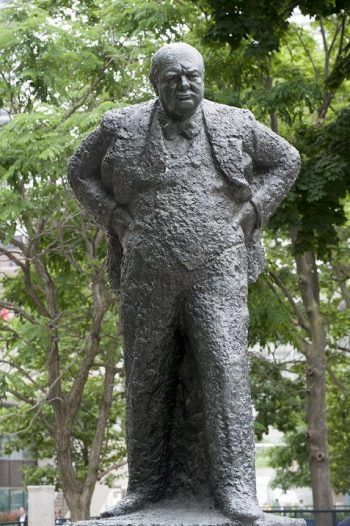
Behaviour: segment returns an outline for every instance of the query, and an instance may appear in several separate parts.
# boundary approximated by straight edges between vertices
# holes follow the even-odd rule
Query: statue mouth
[[[186,93],[182,94],[179,94],[177,95],[177,99],[181,101],[184,100],[188,100],[192,99],[192,94],[190,93]]]

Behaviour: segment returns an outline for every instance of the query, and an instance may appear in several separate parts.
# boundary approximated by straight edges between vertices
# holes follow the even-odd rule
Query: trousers
[[[121,291],[126,383],[126,432],[129,472],[129,492],[162,494],[168,485],[170,445],[176,401],[176,391],[184,346],[178,342],[186,342],[185,348],[192,354],[198,371],[204,419],[204,433],[209,465],[211,491],[215,497],[228,495],[233,499],[247,499],[256,502],[255,461],[252,410],[248,376],[247,343],[248,312],[247,305],[247,257],[245,244],[241,239],[237,244],[225,250],[203,266],[191,271],[179,265],[167,269],[148,263],[152,260],[142,253],[142,246],[126,250],[122,267]]]

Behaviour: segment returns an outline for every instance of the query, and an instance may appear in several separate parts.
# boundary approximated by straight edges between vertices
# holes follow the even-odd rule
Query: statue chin
[[[202,98],[199,100],[193,100],[193,98],[185,98],[178,101],[170,107],[162,102],[162,105],[166,113],[174,120],[181,120],[189,118],[195,113],[201,102]]]

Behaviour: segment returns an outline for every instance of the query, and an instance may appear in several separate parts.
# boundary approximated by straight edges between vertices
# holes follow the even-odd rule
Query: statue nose
[[[189,88],[189,83],[188,79],[186,75],[182,75],[181,78],[181,84],[180,82],[182,90],[185,90]]]

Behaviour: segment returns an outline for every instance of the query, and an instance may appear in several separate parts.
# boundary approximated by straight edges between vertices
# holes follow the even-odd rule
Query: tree
[[[318,259],[327,262],[332,261],[331,247],[337,244],[336,226],[345,222],[345,216],[342,202],[350,186],[350,174],[345,152],[339,143],[347,140],[343,124],[347,111],[340,111],[332,123],[324,123],[331,101],[336,96],[325,87],[321,102],[317,109],[315,125],[299,129],[297,144],[303,156],[303,162],[301,175],[292,194],[276,219],[287,228],[285,212],[293,206],[295,217],[290,230],[298,279],[298,286],[302,303],[302,310],[280,280],[272,273],[275,284],[285,295],[293,307],[305,335],[299,343],[299,348],[305,356],[307,364],[306,377],[308,398],[307,411],[309,458],[314,504],[317,509],[332,507],[332,500],[328,454],[328,443],[326,409],[326,354],[330,347],[330,336],[327,332],[327,317],[323,312],[321,291],[322,291],[320,263]],[[325,62],[324,79],[328,78],[329,44],[324,40]],[[335,34],[340,31],[344,21],[341,19],[334,27],[333,42],[336,42]],[[326,517],[319,516],[319,523],[327,521]],[[338,51],[342,46],[340,38]],[[322,34],[322,18],[320,24]]]
[[[19,270],[15,276],[3,279],[3,292],[0,304],[15,315],[8,320],[2,320],[0,327],[2,373],[4,394],[16,401],[16,406],[2,409],[2,430],[13,438],[8,443],[9,448],[20,448],[24,445],[30,446],[38,458],[49,455],[56,458],[60,482],[73,518],[88,517],[91,497],[96,481],[106,467],[106,462],[123,457],[124,449],[119,433],[111,427],[123,407],[115,377],[121,357],[121,346],[116,327],[118,317],[104,272],[96,260],[101,257],[104,242],[102,232],[78,210],[68,191],[57,178],[65,163],[66,154],[45,115],[36,113],[15,118],[1,134],[0,143],[3,162],[7,169],[7,186],[1,189],[0,250]],[[46,470],[42,479],[54,476]]]
[[[210,20],[206,33],[207,41],[215,41],[227,44],[234,50],[240,47],[243,41],[248,43],[247,53],[262,58],[280,49],[281,41],[290,28],[290,19],[295,9],[299,8],[303,15],[322,17],[329,17],[339,14],[348,8],[347,0],[301,0],[287,1],[283,0],[277,3],[270,0],[259,0],[252,2],[247,2],[243,0],[239,0],[233,3],[228,0],[205,0],[201,3],[210,15]]]
[[[344,92],[349,74],[349,47],[348,5],[329,2],[300,2],[293,4],[280,4],[276,7],[263,0],[258,4],[208,1],[203,2],[209,21],[205,39],[227,45],[232,49],[232,63],[242,52],[247,60],[246,72],[251,70],[251,56],[260,64],[260,74],[255,76],[255,82],[243,94],[250,107],[256,107],[262,118],[269,114],[271,127],[276,131],[279,123],[282,132],[301,150],[303,162],[301,175],[289,197],[269,225],[275,231],[290,237],[295,266],[290,273],[277,267],[270,269],[269,276],[273,288],[291,308],[291,320],[298,328],[298,347],[306,359],[308,445],[310,470],[315,508],[332,508],[326,417],[326,358],[332,345],[327,325],[327,316],[324,312],[320,280],[320,261],[331,263],[338,241],[336,227],[345,223],[344,199],[350,188],[349,167],[345,145],[348,140],[348,129],[345,124],[349,117],[343,103],[335,99]],[[317,16],[313,27],[320,32],[322,48],[310,33],[293,25],[288,19],[296,4],[303,12]],[[317,523],[326,524],[328,518],[320,516]]]
[[[0,106],[6,108],[13,120],[0,131],[0,176],[3,182],[0,191],[0,253],[14,264],[18,273],[2,280],[3,289],[0,306],[8,309],[13,316],[0,322],[2,397],[8,396],[15,404],[10,407],[5,403],[1,409],[2,432],[9,435],[8,449],[30,446],[37,458],[54,457],[58,471],[49,467],[27,471],[27,482],[54,482],[62,488],[73,520],[88,518],[91,498],[96,481],[108,475],[113,467],[124,461],[125,453],[122,429],[123,399],[121,341],[118,331],[118,308],[100,264],[106,249],[104,235],[93,221],[79,210],[65,181],[67,160],[83,137],[96,127],[102,115],[108,109],[149,96],[142,71],[136,74],[145,51],[153,47],[146,38],[138,48],[115,33],[108,12],[109,3],[36,0],[25,2],[18,0],[0,11],[0,44],[3,51],[0,60]]]
[[[349,391],[345,380],[348,373],[350,363],[348,331],[350,324],[350,312],[347,297],[348,290],[346,283],[350,276],[349,259],[349,220],[345,226],[336,228],[340,242],[333,252],[331,260],[323,263],[318,262],[318,273],[322,298],[322,313],[327,325],[326,370],[327,374],[326,391],[328,439],[332,486],[335,492],[348,493],[350,486],[350,480],[348,475],[350,468],[347,453],[349,446],[349,440],[346,423],[346,416],[349,412]],[[299,412],[299,418],[295,431],[289,430],[285,438],[286,446],[276,448],[272,456],[272,464],[277,470],[276,484],[286,489],[311,483],[310,474],[305,471],[308,447],[306,438],[307,426],[306,414]],[[286,265],[283,281],[285,287],[291,291],[293,282],[296,290],[295,278]],[[292,365],[292,371],[297,372],[298,364]],[[303,372],[304,368],[300,363],[299,374]],[[349,218],[348,204],[345,209]],[[291,310],[290,317],[294,316]]]
[[[67,400],[79,367],[72,357],[78,337],[64,331],[68,310],[75,319],[79,308],[74,300],[84,301],[85,323],[79,319],[79,341],[90,332],[85,318],[94,306],[93,296],[88,294],[88,273],[108,303],[109,291],[95,261],[103,249],[99,231],[82,216],[78,216],[63,184],[66,161],[76,143],[96,125],[104,110],[116,105],[124,105],[151,97],[147,79],[147,59],[161,42],[184,39],[200,48],[206,58],[207,96],[216,101],[248,107],[299,147],[303,156],[303,171],[294,191],[270,224],[267,243],[270,268],[251,291],[252,308],[251,343],[269,344],[292,343],[302,354],[297,363],[274,366],[260,355],[252,357],[253,394],[258,412],[257,434],[261,435],[269,424],[274,424],[295,439],[294,427],[303,432],[302,408],[307,394],[310,438],[310,463],[316,508],[331,505],[328,469],[327,434],[325,413],[326,367],[335,387],[342,380],[339,342],[345,326],[338,322],[337,305],[339,297],[348,298],[347,268],[339,246],[340,227],[345,221],[344,205],[349,186],[346,80],[349,74],[349,33],[346,6],[336,2],[307,1],[299,4],[304,13],[318,15],[314,25],[321,31],[322,49],[312,33],[290,23],[288,16],[294,5],[272,7],[266,0],[257,3],[237,3],[238,13],[232,11],[233,3],[208,1],[198,3],[148,0],[74,3],[69,1],[33,0],[27,3],[16,1],[15,8],[3,10],[0,44],[6,50],[1,59],[0,99],[14,119],[0,134],[2,176],[9,182],[3,193],[1,215],[4,245],[16,240],[16,231],[23,236],[18,241],[24,243],[24,253],[15,264],[25,263],[32,281],[8,280],[5,295],[17,308],[17,315],[10,324],[3,324],[2,335],[14,359],[23,355],[21,378],[27,378],[28,336],[33,334],[42,365],[58,338],[60,364],[73,374],[63,379],[60,374],[50,377],[50,396],[57,391],[60,378],[62,394],[37,405],[38,397],[33,397],[36,414],[18,398],[33,430],[43,415],[48,423],[56,413],[54,428],[41,435],[41,446],[54,442],[61,412],[59,399]],[[87,506],[81,502],[91,443],[84,412],[78,410],[80,425],[71,428],[72,465],[83,467],[71,472],[74,490],[62,479],[66,494],[72,494],[71,507],[76,518],[87,514]],[[97,386],[102,390],[101,364],[98,353],[94,360],[95,372],[87,381],[81,408],[89,407]],[[116,313],[111,306],[103,315],[104,322],[99,344],[106,354]],[[56,290],[59,307],[58,328],[39,306],[42,302],[47,311],[54,294]],[[67,222],[51,221],[51,209],[59,203]],[[334,471],[339,465],[330,433],[331,464]],[[74,267],[83,269],[84,280],[65,265],[68,258]],[[300,381],[307,362],[307,390],[303,390]],[[26,286],[32,282],[40,301],[35,301]],[[77,242],[76,226],[85,232],[84,243]],[[286,396],[275,396],[277,383],[285,388]],[[1,383],[20,381],[19,376],[7,375]],[[94,482],[91,478],[84,495],[85,503]],[[235,26],[235,41],[230,41],[231,25]],[[28,389],[29,378],[16,388]],[[224,25],[218,26],[217,12],[223,17]],[[284,374],[285,367],[293,374],[293,381]],[[30,324],[27,314],[40,322]],[[296,385],[298,394],[293,401],[291,396]],[[70,288],[62,286],[69,277]],[[38,384],[43,388],[45,374]],[[86,461],[79,463],[74,454]],[[13,431],[18,430],[12,418]]]

